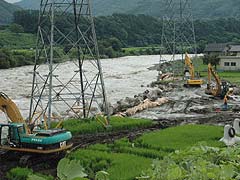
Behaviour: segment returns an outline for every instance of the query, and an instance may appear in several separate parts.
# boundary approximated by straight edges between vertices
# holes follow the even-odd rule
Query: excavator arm
[[[16,123],[20,123],[24,124],[24,125],[28,131],[29,133],[29,129],[26,123],[19,110],[17,106],[5,93],[1,92],[0,93],[0,110],[4,112],[7,116],[11,122]]]
[[[14,102],[4,93],[2,92],[0,92],[0,110],[7,114],[8,118],[12,121],[10,122],[19,123],[25,123],[25,122],[18,108]]]
[[[214,96],[219,96],[221,93],[221,82],[220,78],[216,72],[214,70],[211,64],[209,62],[208,67],[208,82],[207,89],[209,92],[209,94],[212,94]],[[215,87],[211,87],[211,79],[212,75],[214,78],[216,83]]]
[[[192,81],[195,77],[195,72],[193,64],[187,52],[185,55],[185,67],[189,67],[188,68],[190,74],[190,78]]]

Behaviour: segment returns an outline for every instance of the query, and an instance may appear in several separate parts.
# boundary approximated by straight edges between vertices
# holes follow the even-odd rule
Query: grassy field
[[[230,82],[235,84],[240,85],[240,72],[232,72],[228,71],[230,72],[220,72],[218,73],[220,77],[221,77],[225,80],[230,81]]]
[[[218,71],[216,70],[217,73],[222,80],[225,80],[235,84],[240,85],[240,72],[234,71]],[[208,66],[204,64],[203,63],[201,59],[200,59],[198,63],[197,64],[196,70],[200,72],[201,76],[205,77],[206,79],[207,77],[207,72]]]

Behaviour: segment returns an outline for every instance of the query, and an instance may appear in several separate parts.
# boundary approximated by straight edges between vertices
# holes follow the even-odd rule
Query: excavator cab
[[[229,86],[227,82],[226,81],[222,81],[221,88],[221,92],[220,97],[223,99],[226,94],[227,94],[229,90]]]
[[[19,147],[20,142],[20,138],[21,134],[26,134],[26,130],[25,130],[23,125],[19,124],[0,124],[0,132],[1,146],[18,147]]]
[[[191,79],[191,75],[189,70],[187,69],[186,68],[184,72],[184,76],[185,80],[187,80]]]
[[[10,127],[6,125],[5,127],[5,125],[1,125],[0,127],[1,137],[1,146],[4,145],[8,144],[9,136]]]

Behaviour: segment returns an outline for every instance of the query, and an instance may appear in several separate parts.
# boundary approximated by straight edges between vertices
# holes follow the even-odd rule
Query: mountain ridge
[[[94,15],[99,16],[112,15],[110,14],[116,13],[139,14],[143,14],[160,17],[164,14],[163,7],[163,0],[147,0],[149,1],[143,0],[92,0],[93,8]],[[192,0],[192,7],[193,15],[195,19],[210,18],[233,17],[240,17],[240,5],[239,7],[240,0],[227,0],[229,1],[221,0],[205,0],[201,1],[197,0]],[[14,4],[26,9],[39,9],[40,0],[23,0]]]
[[[13,17],[13,13],[16,11],[21,9],[21,8],[13,4],[7,2],[3,0],[0,0],[0,24],[7,24],[11,22]]]

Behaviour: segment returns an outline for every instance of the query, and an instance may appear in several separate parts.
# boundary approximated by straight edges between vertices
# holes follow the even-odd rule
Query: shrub
[[[198,146],[196,147],[188,148],[184,150],[178,151],[167,156],[161,161],[157,160],[154,161],[151,168],[143,174],[143,177],[148,177],[148,180],[164,180],[169,179],[184,180],[201,179],[205,180],[218,179],[226,180],[235,179],[240,179],[240,173],[238,160],[239,152],[239,147],[231,148],[232,149],[226,148],[221,149],[219,148],[215,148],[204,146]]]
[[[6,69],[11,67],[15,64],[11,53],[9,50],[5,49],[0,49],[0,69]]]
[[[10,180],[26,180],[29,175],[33,173],[34,172],[30,169],[26,168],[22,168],[16,167],[18,168],[14,168],[10,170],[7,174],[7,178]]]
[[[12,169],[8,172],[7,173],[7,179],[12,180],[38,180],[36,179],[43,180],[51,180],[55,179],[51,176],[47,176],[39,173],[33,173],[32,169],[27,168],[23,168],[17,167]]]
[[[66,158],[63,158],[59,163],[57,169],[57,174],[59,179],[60,177],[60,180],[71,180],[75,178],[83,178],[87,176],[87,174],[85,174],[84,169],[80,164],[80,162],[76,160],[70,160]]]
[[[9,30],[14,33],[23,33],[24,31],[24,29],[21,25],[13,23],[13,25],[12,23],[9,27]]]

